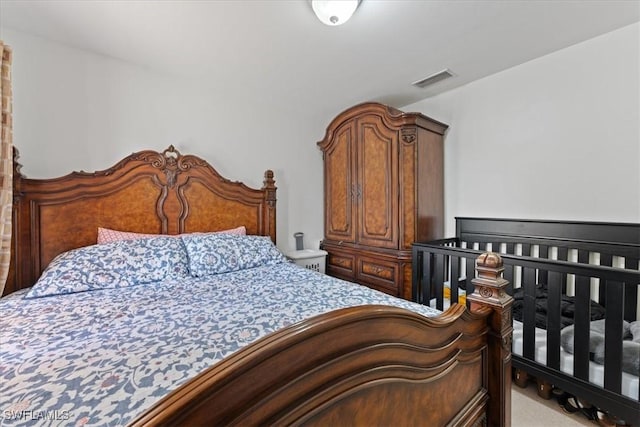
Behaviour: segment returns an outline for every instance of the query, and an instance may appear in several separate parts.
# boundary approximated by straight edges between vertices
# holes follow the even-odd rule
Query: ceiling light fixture
[[[320,21],[325,24],[331,26],[340,25],[348,21],[359,5],[361,0],[311,0],[311,5],[314,12]]]

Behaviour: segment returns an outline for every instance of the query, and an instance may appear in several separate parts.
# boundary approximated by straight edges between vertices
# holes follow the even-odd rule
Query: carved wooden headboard
[[[91,173],[77,172],[55,179],[28,179],[21,174],[17,151],[14,151],[14,194],[12,252],[11,267],[4,295],[33,285],[44,269],[55,256],[68,250],[97,243],[97,227],[144,233],[173,234],[201,231],[214,231],[233,228],[244,225],[248,233],[269,236],[275,243],[276,233],[276,189],[272,171],[266,170],[262,189],[252,189],[239,182],[232,182],[220,176],[210,164],[197,156],[180,154],[172,145],[163,152],[147,150],[131,154],[109,169]]]

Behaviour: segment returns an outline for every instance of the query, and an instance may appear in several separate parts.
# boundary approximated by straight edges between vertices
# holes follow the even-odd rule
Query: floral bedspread
[[[382,304],[408,308],[428,316],[438,315],[437,311],[428,307],[400,300],[361,286],[338,280],[288,263],[201,278],[185,278],[118,289],[108,289],[33,299],[23,299],[25,290],[0,299],[0,425],[73,425],[118,426],[127,424],[169,392],[208,367],[253,341],[289,324],[339,308],[368,304]]]

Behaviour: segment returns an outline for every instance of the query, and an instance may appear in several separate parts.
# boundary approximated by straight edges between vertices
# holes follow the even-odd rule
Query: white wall
[[[404,111],[418,111],[450,125],[445,141],[445,193],[446,235],[455,234],[454,216],[485,216],[489,217],[640,222],[640,24],[634,24],[518,66],[432,98],[404,107]]]
[[[304,117],[304,107],[279,105],[277,100],[266,100],[258,105],[246,103],[242,94],[221,93],[207,87],[207,82],[188,81],[174,76],[165,75],[110,58],[75,49],[37,37],[4,28],[2,32],[2,40],[13,48],[14,144],[19,148],[23,174],[32,178],[55,177],[77,170],[93,171],[105,169],[132,152],[145,149],[165,150],[171,143],[184,154],[196,154],[208,160],[227,179],[242,181],[253,187],[261,187],[264,170],[273,168],[278,189],[277,222],[278,246],[285,251],[295,247],[293,232],[304,231],[306,247],[316,247],[323,234],[322,211],[322,155],[315,142],[323,138],[328,119]]]
[[[451,125],[445,140],[446,234],[454,234],[454,216],[482,216],[640,222],[640,147],[639,24],[635,24],[513,68],[449,92],[402,108],[407,111],[419,111]],[[330,118],[306,117],[302,106],[282,105],[273,99],[257,105],[246,101],[242,94],[221,92],[208,87],[207,82],[185,80],[4,28],[1,39],[14,48],[13,80],[14,96],[14,142],[20,150],[24,173],[31,177],[55,177],[73,170],[100,170],[111,166],[126,154],[143,149],[162,150],[172,143],[183,153],[196,154],[210,161],[224,177],[260,187],[264,169],[273,168],[278,186],[278,244],[284,251],[294,247],[293,231],[304,231],[307,247],[315,247],[322,236],[322,159],[315,142],[322,138]]]

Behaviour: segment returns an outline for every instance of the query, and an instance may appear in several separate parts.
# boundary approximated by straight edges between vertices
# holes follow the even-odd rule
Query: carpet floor
[[[538,396],[535,384],[531,383],[525,388],[521,388],[515,385],[512,386],[512,427],[546,427],[550,426],[567,427],[591,426],[592,427],[598,425],[594,421],[590,421],[587,417],[579,413],[569,413],[565,412],[555,399],[545,400]]]

